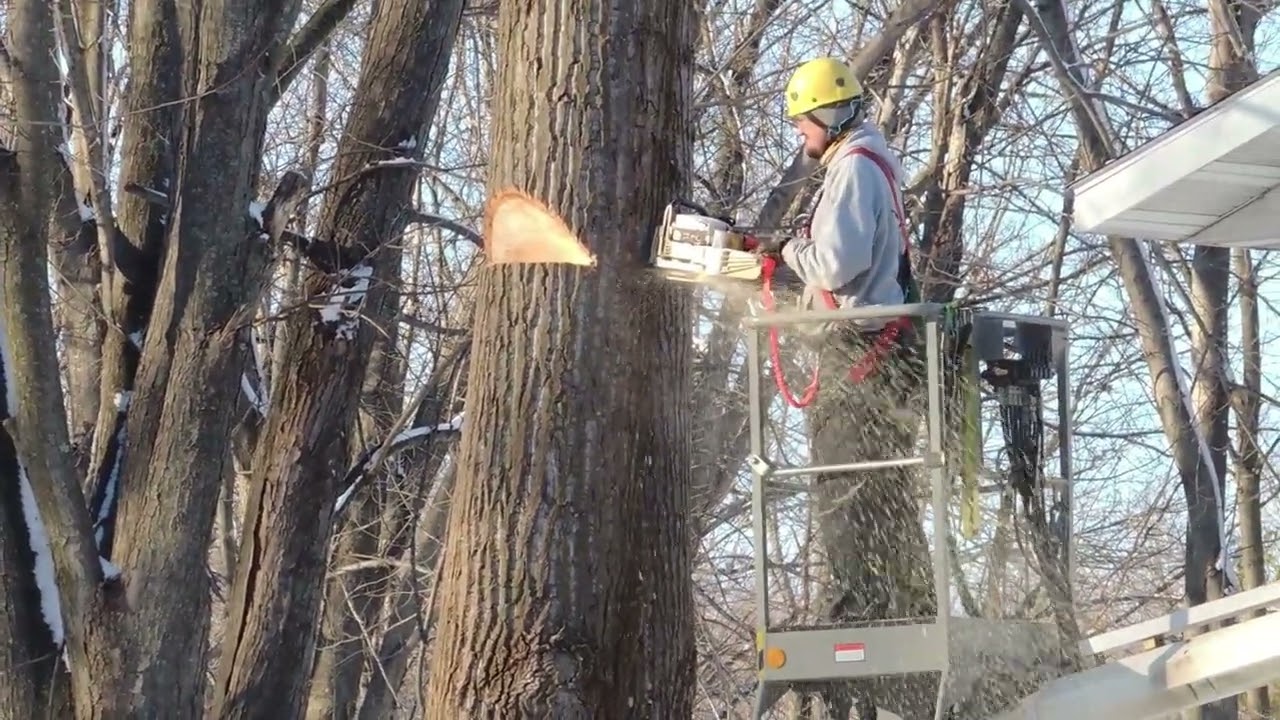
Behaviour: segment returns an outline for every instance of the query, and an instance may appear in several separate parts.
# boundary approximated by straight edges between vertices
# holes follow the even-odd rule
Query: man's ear
[[[594,267],[596,259],[576,237],[561,218],[551,211],[540,201],[519,190],[507,189],[492,197],[487,205],[484,224],[484,239],[485,251],[491,264],[530,263],[557,263]]]

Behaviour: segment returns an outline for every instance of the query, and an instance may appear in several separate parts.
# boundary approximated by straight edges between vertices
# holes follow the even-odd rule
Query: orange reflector
[[[786,662],[786,654],[782,649],[775,647],[770,647],[765,650],[764,659],[765,665],[772,669],[777,669],[782,667]]]

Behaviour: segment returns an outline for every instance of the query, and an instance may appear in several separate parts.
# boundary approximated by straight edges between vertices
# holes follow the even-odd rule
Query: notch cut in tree
[[[484,220],[485,251],[491,264],[542,264],[555,263],[594,267],[597,259],[577,238],[564,221],[539,200],[519,190],[505,189],[492,197],[487,205]]]

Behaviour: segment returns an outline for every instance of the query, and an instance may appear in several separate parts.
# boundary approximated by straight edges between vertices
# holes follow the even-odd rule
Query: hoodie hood
[[[836,158],[841,157],[852,147],[864,147],[875,153],[888,163],[898,184],[903,185],[905,178],[905,172],[896,154],[888,145],[887,141],[877,126],[869,120],[865,120],[842,136],[827,149],[820,161],[824,169]]]

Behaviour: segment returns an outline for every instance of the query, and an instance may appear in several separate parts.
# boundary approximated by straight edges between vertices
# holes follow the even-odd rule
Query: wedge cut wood
[[[563,220],[538,200],[518,190],[508,189],[499,193],[489,201],[485,217],[485,249],[491,264],[559,263],[593,267],[597,260],[576,237]]]

